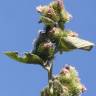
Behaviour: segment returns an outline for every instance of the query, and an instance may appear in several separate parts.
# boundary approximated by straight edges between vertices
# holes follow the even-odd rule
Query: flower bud
[[[42,46],[45,48],[49,48],[53,47],[53,46],[52,42],[47,42],[49,43],[46,43]]]
[[[59,7],[62,9],[64,8],[64,1],[62,0],[54,0],[54,1],[58,6]]]

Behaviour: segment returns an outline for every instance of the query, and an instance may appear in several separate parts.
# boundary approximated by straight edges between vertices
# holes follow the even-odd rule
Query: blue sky
[[[47,4],[52,0],[0,0],[0,96],[40,96],[40,91],[43,87],[47,85],[47,72],[40,67],[40,66],[21,64],[20,63],[10,59],[2,53],[8,51],[17,51],[22,53],[28,51],[32,50],[32,43],[33,39],[35,39],[38,34],[38,30],[43,28],[43,24],[38,24],[39,16],[35,9],[36,6],[42,4],[42,5]],[[60,69],[65,65],[63,64],[70,64],[76,67],[79,72],[80,77],[83,84],[84,83],[85,84],[88,90],[81,96],[95,96],[96,88],[96,48],[93,48],[93,50],[89,52],[78,50],[71,52],[65,53],[62,55],[57,54],[54,63],[54,68],[53,73],[56,74],[58,73]],[[80,37],[85,38],[83,39],[89,40],[95,43],[96,41],[96,0],[65,0],[65,6],[68,11],[73,15],[73,18],[71,22],[66,24],[66,27],[73,30],[74,31],[79,33]]]

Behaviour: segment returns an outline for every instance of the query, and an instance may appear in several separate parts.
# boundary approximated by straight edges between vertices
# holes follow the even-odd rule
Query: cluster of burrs
[[[54,55],[58,52],[62,53],[65,52],[70,51],[76,49],[81,49],[89,51],[93,46],[94,44],[90,42],[79,38],[77,33],[70,31],[72,30],[67,30],[64,26],[65,23],[70,21],[72,17],[65,9],[64,7],[64,3],[63,0],[54,0],[54,1],[49,4],[50,5],[41,6],[41,5],[36,8],[37,10],[37,12],[39,12],[41,16],[40,15],[40,19],[39,23],[43,23],[45,25],[43,31],[42,29],[39,33],[39,35],[35,42],[34,49],[32,52],[32,54],[35,54],[39,56],[43,61],[44,62],[43,65],[45,65],[45,66],[50,64],[50,60],[51,62],[54,58]]]
[[[54,1],[50,3],[51,4],[45,6],[41,6],[41,5],[36,8],[37,10],[40,14],[40,19],[39,23],[43,23],[44,25],[44,30],[41,30],[38,37],[34,43],[34,49],[30,52],[25,53],[24,56],[21,56],[17,53],[19,52],[6,52],[5,54],[14,59],[20,62],[30,64],[41,64],[45,69],[45,66],[47,66],[46,69],[48,67],[47,65],[54,59],[54,55],[58,52],[62,53],[65,52],[70,51],[76,49],[80,49],[90,51],[94,45],[94,44],[90,42],[79,38],[77,33],[73,32],[70,30],[69,29],[67,30],[64,26],[65,23],[70,21],[72,17],[65,9],[63,0],[54,0]]]
[[[34,45],[34,49],[30,52],[25,53],[24,56],[21,56],[17,53],[19,52],[6,52],[5,54],[11,58],[17,61],[27,64],[38,64],[48,71],[48,75],[49,87],[44,89],[41,96],[78,96],[85,90],[82,85],[81,85],[77,75],[76,71],[73,67],[69,66],[65,67],[63,71],[55,78],[56,77],[52,76],[53,63],[54,57],[56,53],[61,52],[59,53],[67,52],[71,51],[75,49],[80,49],[88,51],[90,51],[94,45],[94,44],[88,41],[82,39],[78,37],[78,34],[68,29],[66,29],[64,25],[65,23],[70,21],[72,17],[66,10],[64,7],[64,3],[63,0],[54,0],[54,1],[50,3],[51,4],[45,6],[41,6],[41,5],[36,8],[37,10],[40,14],[40,19],[39,23],[43,23],[44,25],[44,29],[39,32],[39,35],[37,39],[35,40]],[[50,90],[50,92],[47,90],[52,89],[52,93]],[[49,93],[46,92],[48,91]]]
[[[52,80],[46,88],[45,87],[41,93],[41,96],[80,96],[85,90],[86,92],[86,90],[85,86],[80,83],[80,78],[79,80],[78,74],[75,68],[69,65],[65,65],[65,66],[56,77],[55,75]]]

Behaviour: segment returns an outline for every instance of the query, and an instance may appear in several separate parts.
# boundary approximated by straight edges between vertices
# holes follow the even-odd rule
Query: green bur
[[[42,90],[44,91],[41,92],[41,96],[79,96],[87,89],[83,86],[85,85],[82,85],[79,79],[78,74],[75,68],[69,65],[65,66],[61,71],[60,74],[56,75],[58,76],[53,77],[52,82],[51,80],[49,84],[51,85],[50,89],[49,86],[48,86]]]

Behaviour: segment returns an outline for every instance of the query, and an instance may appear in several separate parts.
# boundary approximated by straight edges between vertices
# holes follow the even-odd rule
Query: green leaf
[[[61,53],[64,51],[69,51],[73,49],[74,47],[69,45],[69,44],[64,41],[64,36],[63,38],[61,37],[58,44],[58,49],[60,52]]]
[[[65,52],[70,51],[76,49],[81,49],[86,51],[90,51],[93,47],[95,44],[88,41],[80,38],[79,37],[75,37],[68,36],[64,37],[60,37],[60,38],[57,44],[58,44],[58,51],[61,53],[65,51]]]
[[[24,56],[21,56],[17,53],[19,52],[5,52],[6,55],[11,58],[15,60],[23,63],[32,64],[43,64],[43,60],[38,56],[34,54],[29,53],[25,53]]]
[[[64,37],[62,40],[62,42],[66,42],[67,46],[70,50],[73,49],[80,49],[84,50],[89,51],[93,48],[94,44],[94,43],[88,41],[80,38],[79,37],[75,37],[67,36],[68,37]]]

